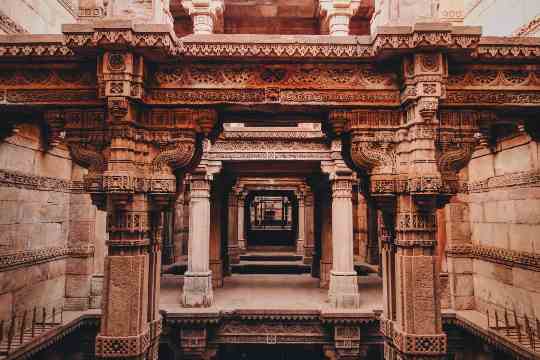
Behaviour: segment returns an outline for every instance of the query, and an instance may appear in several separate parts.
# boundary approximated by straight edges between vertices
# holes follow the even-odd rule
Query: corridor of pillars
[[[340,308],[357,308],[361,301],[355,268],[355,258],[360,258],[360,251],[364,260],[376,240],[368,234],[368,205],[359,191],[358,180],[353,172],[343,166],[338,175],[333,167],[325,168],[322,175],[286,181],[269,186],[263,178],[250,183],[251,179],[230,181],[220,173],[221,168],[200,167],[185,177],[183,193],[177,199],[172,229],[163,236],[174,236],[168,247],[174,248],[175,255],[168,257],[173,260],[188,258],[182,295],[182,304],[186,307],[212,306],[213,300],[213,288],[222,286],[224,277],[230,273],[230,266],[239,263],[241,255],[252,249],[262,251],[273,246],[291,251],[301,257],[303,263],[312,267],[312,275],[320,278],[320,287],[329,289],[328,299],[331,305]]]

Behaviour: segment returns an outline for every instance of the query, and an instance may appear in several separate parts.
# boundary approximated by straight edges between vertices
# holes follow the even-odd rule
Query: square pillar
[[[305,211],[304,194],[298,194],[298,233],[296,245],[296,252],[299,256],[304,254],[305,232],[305,222],[306,220]]]
[[[245,218],[245,203],[246,195],[243,191],[238,196],[237,208],[238,214],[238,225],[237,223],[238,228],[237,232],[238,236],[238,248],[240,253],[245,253],[247,246],[246,247],[245,230],[245,224],[244,226]]]
[[[213,301],[212,278],[210,268],[209,254],[210,238],[210,221],[211,217],[210,208],[210,190],[212,175],[202,174],[192,174],[190,178],[190,207],[188,263],[188,268],[184,276],[184,284],[182,298],[182,304],[186,307],[210,307]]]
[[[240,260],[239,257],[240,252],[238,245],[238,235],[237,237],[238,229],[238,198],[233,189],[229,192],[228,199],[228,244],[227,246],[228,250],[229,264],[238,264]]]
[[[353,254],[353,235],[352,202],[352,188],[354,177],[351,172],[349,176],[335,175],[331,176],[332,198],[332,233],[333,265],[330,275],[329,300],[332,305],[339,308],[359,308],[358,278],[354,269]]]
[[[314,228],[314,200],[313,193],[309,192],[305,196],[304,204],[305,208],[305,231],[304,254],[304,264],[311,265],[313,260],[314,244],[314,235],[315,237]]]

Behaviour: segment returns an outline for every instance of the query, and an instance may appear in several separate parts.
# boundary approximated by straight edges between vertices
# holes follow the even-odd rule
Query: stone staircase
[[[303,261],[302,256],[297,255],[293,252],[253,252],[240,255],[240,264],[231,264],[231,272],[234,274],[305,274],[311,272],[311,266],[304,264]]]

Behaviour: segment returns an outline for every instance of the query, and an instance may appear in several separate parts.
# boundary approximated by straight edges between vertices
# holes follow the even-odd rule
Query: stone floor
[[[313,278],[309,274],[299,275],[235,275],[225,278],[223,288],[214,289],[214,308],[222,310],[241,310],[245,309],[254,310],[268,309],[273,310],[321,310],[329,307],[327,300],[327,290],[319,288],[319,279]],[[375,275],[359,277],[359,289],[361,297],[361,307],[356,311],[369,312],[382,309],[382,279]],[[162,280],[160,298],[161,308],[172,311],[178,311],[181,307],[180,303],[181,293],[181,283],[170,278]]]

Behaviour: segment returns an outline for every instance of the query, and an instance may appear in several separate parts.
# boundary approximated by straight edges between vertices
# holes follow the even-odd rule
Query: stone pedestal
[[[333,266],[330,276],[329,301],[333,306],[341,308],[355,308],[359,306],[359,297],[357,279],[357,275],[354,270],[353,255],[353,235],[352,212],[352,189],[353,177],[351,172],[348,176],[341,176],[333,175],[331,179],[332,191],[332,234]]]
[[[184,285],[182,297],[182,304],[186,307],[209,307],[212,303],[213,297],[211,272],[209,268],[210,264],[209,258],[210,244],[210,197],[211,175],[204,174],[192,174],[189,179],[190,183],[190,208],[189,241],[188,269],[184,276]]]
[[[208,307],[212,305],[213,301],[212,273],[210,271],[206,272],[193,272],[187,271],[184,275],[184,282],[182,298],[182,304],[186,307]]]

